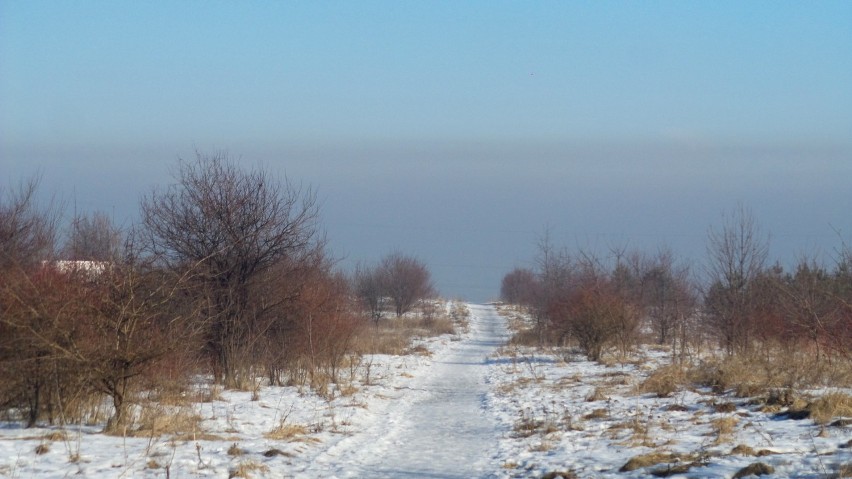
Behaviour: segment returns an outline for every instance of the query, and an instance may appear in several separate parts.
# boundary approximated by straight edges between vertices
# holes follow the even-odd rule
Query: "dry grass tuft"
[[[257,472],[264,474],[269,472],[269,467],[254,460],[246,460],[248,461],[243,461],[235,468],[229,471],[229,479],[236,478],[252,478],[252,473]]]
[[[293,454],[286,452],[276,448],[273,448],[266,451],[262,454],[263,456],[268,458],[280,456],[289,457],[294,457]]]
[[[296,442],[319,442],[317,438],[308,437],[310,430],[306,426],[295,424],[287,424],[283,423],[264,434],[265,438],[273,440]],[[321,427],[314,427],[314,432],[321,430]]]
[[[651,453],[639,455],[632,458],[619,469],[619,472],[628,472],[664,463],[672,463],[680,460],[681,456],[668,452],[653,452]]]
[[[421,344],[422,345],[417,345],[410,348],[406,351],[406,355],[413,355],[429,357],[433,354],[426,346]]]
[[[739,420],[733,416],[728,416],[726,417],[718,418],[711,421],[711,425],[713,430],[712,433],[716,435],[716,443],[719,444],[729,441],[736,430]]]
[[[836,466],[834,473],[829,477],[836,478],[848,478],[852,477],[852,463],[839,464],[841,465]]]
[[[712,406],[713,410],[718,413],[733,413],[737,410],[737,406],[732,402],[723,402],[721,403],[717,403]]]
[[[604,401],[609,399],[609,394],[610,390],[608,388],[600,387],[596,387],[589,396],[586,397],[586,401],[589,402]]]
[[[731,450],[730,455],[751,456],[756,456],[757,452],[751,447],[746,445],[741,444],[736,446]]]
[[[559,431],[559,427],[554,421],[548,420],[537,419],[525,413],[521,417],[513,426],[513,431],[518,438],[527,438],[537,434],[544,436]]]
[[[582,418],[586,420],[603,419],[608,418],[609,416],[608,410],[604,408],[597,408],[588,414]]]
[[[774,468],[764,463],[759,462],[748,465],[744,468],[740,469],[732,478],[736,479],[754,475],[755,476],[769,475],[774,473]]]
[[[684,463],[680,464],[667,464],[666,466],[649,471],[651,475],[655,477],[669,477],[675,475],[685,474],[689,472],[690,469],[697,465],[694,463]]]
[[[540,335],[536,328],[525,328],[517,331],[510,339],[509,344],[519,346],[540,346]]]
[[[762,368],[756,367],[753,358],[742,356],[733,356],[718,360],[712,360],[694,365],[687,373],[693,382],[713,388],[715,392],[720,393],[732,390],[739,397],[749,397],[757,395],[766,390],[770,385]]]
[[[164,406],[150,403],[143,406],[132,430],[127,433],[132,437],[154,437],[162,435],[181,435],[201,433],[201,423],[203,419],[189,406],[176,407]]]
[[[576,479],[578,478],[577,474],[573,471],[553,471],[547,473],[543,475],[541,479]]]
[[[852,397],[844,393],[836,392],[832,392],[816,400],[808,405],[807,409],[810,413],[810,418],[814,420],[817,424],[828,424],[833,419],[839,417],[852,417]]]
[[[363,329],[356,334],[353,340],[353,349],[357,355],[379,354],[394,355],[419,354],[430,355],[427,349],[420,347],[409,347],[413,339],[455,333],[454,321],[443,314],[431,317],[401,318],[389,318],[380,320],[378,324]]]
[[[688,384],[688,378],[685,369],[678,365],[666,365],[652,372],[637,388],[638,392],[643,393],[652,393],[661,398],[665,398],[669,397],[680,389],[683,385]]]
[[[226,453],[230,456],[241,456],[243,455],[247,452],[241,448],[236,444],[238,443],[233,443],[229,448]]]
[[[35,449],[35,453],[38,455],[42,455],[47,454],[50,450],[50,445],[46,443],[42,444],[39,444]]]
[[[68,439],[68,435],[66,431],[61,430],[59,431],[55,431],[46,434],[42,436],[43,439],[56,442],[57,441],[65,441]]]

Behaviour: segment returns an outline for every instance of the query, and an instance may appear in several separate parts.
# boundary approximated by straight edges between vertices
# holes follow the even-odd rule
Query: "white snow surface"
[[[304,472],[304,477],[443,478],[487,477],[497,464],[498,442],[504,431],[494,416],[484,409],[490,386],[486,383],[489,358],[506,340],[505,322],[492,307],[469,305],[471,316],[471,332],[461,341],[455,342],[435,353],[429,370],[395,393],[387,407],[377,413],[371,426],[363,432],[344,439],[319,456]]]
[[[849,427],[818,427],[810,420],[784,420],[762,413],[742,399],[712,395],[709,391],[683,390],[665,399],[635,392],[635,388],[651,371],[647,364],[666,362],[665,353],[646,350],[646,361],[605,366],[559,350],[546,353],[529,348],[501,347],[508,336],[504,321],[491,305],[470,305],[470,329],[464,333],[419,341],[430,353],[401,356],[373,355],[352,370],[352,388],[327,398],[293,387],[261,387],[254,401],[251,392],[225,391],[213,401],[195,403],[190,412],[202,418],[198,437],[119,437],[100,434],[101,425],[67,428],[56,438],[57,427],[22,428],[18,423],[0,423],[0,477],[31,477],[152,478],[233,477],[243,469],[247,477],[342,478],[512,478],[539,477],[552,471],[572,471],[578,477],[647,477],[654,467],[618,472],[630,457],[653,451],[702,454],[703,462],[675,477],[729,478],[746,465],[760,461],[775,467],[774,477],[826,478],[852,461],[852,450],[843,447],[852,437]],[[281,425],[303,427],[306,433],[290,439],[270,439],[265,435]],[[769,456],[753,457],[729,454],[739,444],[773,452]],[[720,440],[714,430],[713,421],[726,418],[736,423],[731,434]],[[730,412],[717,412],[712,405],[726,402],[734,404]],[[601,393],[596,400],[588,400],[595,388]],[[280,453],[267,458],[264,453],[273,449]]]

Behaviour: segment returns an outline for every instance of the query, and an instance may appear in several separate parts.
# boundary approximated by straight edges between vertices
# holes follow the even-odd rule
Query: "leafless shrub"
[[[431,279],[431,275],[426,265],[416,258],[404,255],[398,252],[394,252],[383,258],[379,267],[385,282],[386,293],[390,298],[395,310],[396,316],[399,317],[413,308],[418,301],[433,297],[435,292]]]
[[[741,205],[719,230],[710,229],[708,247],[708,268],[711,284],[705,298],[706,317],[708,324],[719,339],[722,345],[729,354],[750,350],[753,338],[754,328],[753,315],[758,298],[755,294],[755,281],[763,271],[768,254],[768,239],[762,235],[755,219],[745,207]]]
[[[316,226],[318,215],[315,196],[311,190],[304,191],[286,181],[278,182],[263,170],[242,171],[224,153],[208,157],[198,154],[194,162],[181,162],[176,177],[177,183],[164,190],[156,190],[142,201],[141,210],[146,244],[153,253],[163,258],[165,265],[173,271],[182,271],[189,265],[197,265],[194,286],[185,291],[204,307],[202,317],[206,338],[206,351],[212,361],[215,379],[230,387],[236,387],[245,373],[251,369],[243,363],[255,359],[250,353],[257,340],[269,329],[270,311],[287,297],[266,296],[270,268],[281,265],[296,266],[321,243]]]
[[[531,269],[525,268],[515,268],[504,276],[502,280],[500,297],[504,301],[511,304],[525,306],[529,307],[534,305],[536,292],[539,287],[535,274]]]
[[[114,261],[119,257],[122,244],[122,233],[104,212],[96,212],[90,215],[79,214],[73,218],[70,229],[61,253],[62,259],[78,261],[94,261],[105,262]]]

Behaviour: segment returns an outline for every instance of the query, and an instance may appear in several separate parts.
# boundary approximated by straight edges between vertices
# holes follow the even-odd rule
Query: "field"
[[[474,400],[482,416],[476,440],[486,448],[482,458],[475,458],[482,477],[708,477],[731,478],[763,473],[778,477],[849,477],[852,473],[852,401],[849,388],[833,387],[793,390],[759,386],[744,379],[737,384],[721,384],[720,367],[707,356],[703,367],[673,366],[666,348],[641,347],[622,357],[606,356],[602,362],[590,362],[570,348],[546,349],[509,343],[495,344],[488,355],[468,365],[456,363],[457,354],[470,345],[485,342],[490,307],[470,306],[471,315],[456,325],[456,333],[435,334],[416,326],[403,335],[399,327],[385,328],[385,338],[394,337],[396,351],[361,355],[349,364],[342,380],[319,391],[299,386],[270,387],[261,382],[246,391],[221,390],[200,377],[190,394],[139,401],[133,428],[118,435],[102,434],[103,424],[25,428],[12,421],[0,426],[0,477],[298,477],[363,477],[406,448],[405,422],[441,395],[428,386],[459,367],[476,374],[484,394]],[[440,469],[443,458],[465,452],[441,450],[441,443],[449,447],[452,438],[427,437],[427,444],[436,448],[430,464]],[[525,317],[507,309],[509,329],[501,339],[524,327]],[[397,477],[425,477],[421,470],[405,462],[396,465]],[[465,397],[449,396],[442,409],[462,408]],[[460,470],[447,470],[439,477],[461,477]],[[470,433],[458,424],[458,437]],[[426,425],[421,434],[432,434]]]

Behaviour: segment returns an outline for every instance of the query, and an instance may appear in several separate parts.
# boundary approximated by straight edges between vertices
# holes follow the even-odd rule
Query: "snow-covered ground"
[[[383,408],[371,407],[376,413],[372,425],[360,433],[342,440],[319,456],[304,472],[306,477],[357,477],[386,478],[427,477],[458,478],[486,477],[494,470],[498,451],[497,439],[503,435],[505,429],[483,408],[490,389],[486,379],[488,359],[506,340],[504,321],[491,307],[470,305],[470,332],[460,341],[452,343],[433,354],[431,367],[415,377],[408,386],[393,393],[392,403]]]
[[[263,387],[257,393],[226,391],[188,407],[184,414],[201,417],[195,433],[178,437],[119,437],[102,435],[97,427],[24,429],[18,425],[0,423],[0,477],[182,478],[187,477],[427,477],[539,477],[555,471],[573,472],[578,477],[647,477],[651,471],[691,463],[689,470],[670,477],[731,477],[744,466],[760,461],[775,468],[774,477],[825,478],[852,460],[849,427],[818,427],[810,420],[779,420],[738,399],[713,395],[708,391],[679,391],[667,399],[635,392],[635,386],[650,374],[648,364],[664,361],[663,353],[647,351],[648,361],[606,366],[561,353],[547,354],[527,348],[501,347],[507,336],[503,321],[492,306],[471,305],[468,332],[419,341],[425,354],[368,357],[352,372],[354,380],[329,398],[292,387]],[[651,452],[678,454],[661,464],[620,472],[630,458]],[[731,450],[742,444],[763,456],[731,454]]]

